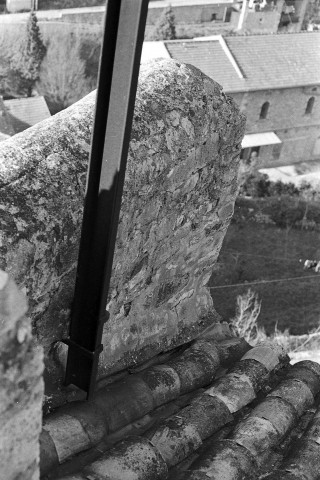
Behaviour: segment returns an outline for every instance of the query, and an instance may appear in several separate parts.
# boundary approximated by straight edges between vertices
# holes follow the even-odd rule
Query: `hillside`
[[[302,334],[318,326],[320,317],[320,300],[319,295],[320,275],[311,270],[305,272],[299,259],[320,259],[320,221],[315,224],[312,230],[306,230],[299,226],[278,227],[268,216],[270,209],[270,199],[247,199],[239,196],[236,204],[234,217],[226,235],[216,268],[210,280],[209,284],[216,309],[224,318],[228,319],[234,315],[236,296],[247,291],[249,287],[258,294],[263,303],[258,323],[266,329],[267,333],[272,333],[276,325],[279,330],[289,329],[291,334]],[[292,198],[293,207],[297,200]],[[314,211],[319,209],[312,205]]]

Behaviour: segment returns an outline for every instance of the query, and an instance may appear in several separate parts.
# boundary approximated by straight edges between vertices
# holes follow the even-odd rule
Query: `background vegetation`
[[[38,80],[35,85],[37,92],[45,97],[52,115],[67,107],[87,94],[95,88],[98,70],[102,33],[102,27],[98,25],[87,25],[41,22],[39,24],[43,42],[47,50],[40,67]],[[27,96],[28,94],[23,76],[15,68],[12,61],[20,50],[22,45],[20,24],[2,24],[0,34],[0,94],[5,98]]]
[[[236,202],[234,217],[226,235],[219,258],[209,284],[214,303],[219,313],[227,320],[236,316],[234,299],[251,289],[257,294],[261,302],[261,308],[257,326],[265,328],[267,334],[272,334],[276,328],[282,331],[288,329],[291,334],[297,335],[306,333],[319,326],[320,304],[319,292],[320,282],[320,275],[311,270],[304,270],[300,259],[320,259],[320,217],[319,192],[306,184],[299,190],[291,185],[269,183],[269,193],[261,197],[261,189],[251,179],[250,190],[254,184],[253,194],[256,189],[260,192],[249,197],[242,195],[249,185],[244,187]],[[292,188],[291,194],[286,193]],[[261,180],[258,174],[257,181]]]

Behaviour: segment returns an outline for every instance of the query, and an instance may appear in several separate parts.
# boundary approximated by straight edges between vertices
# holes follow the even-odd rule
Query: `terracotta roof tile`
[[[165,363],[149,366],[99,390],[90,402],[73,402],[46,416],[41,439],[41,464],[43,479],[78,480],[204,480],[264,479],[269,480],[317,480],[320,457],[320,409],[317,410],[320,387],[320,365],[310,361],[299,362],[292,366],[286,353],[278,345],[268,342],[252,348],[241,338],[231,337],[218,341],[209,333],[205,338],[201,338],[165,357]]]

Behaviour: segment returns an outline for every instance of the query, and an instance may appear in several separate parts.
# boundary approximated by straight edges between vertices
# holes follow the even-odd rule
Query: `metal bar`
[[[69,345],[65,384],[74,384],[87,392],[89,399],[94,390],[100,352],[102,348],[101,342],[103,326],[108,317],[106,308],[121,202],[130,137],[142,47],[148,7],[148,0],[108,0],[105,21],[105,30],[101,55],[95,117],[89,166],[75,291],[71,315],[70,336],[65,342]]]

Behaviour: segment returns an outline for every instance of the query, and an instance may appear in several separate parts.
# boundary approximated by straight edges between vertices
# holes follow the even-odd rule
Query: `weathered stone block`
[[[105,326],[103,334],[104,351],[101,356],[100,375],[107,375],[192,339],[217,319],[206,284],[210,276],[233,212],[233,204],[237,191],[238,158],[244,131],[244,118],[233,101],[223,93],[221,87],[192,66],[183,65],[171,60],[161,60],[145,65],[141,69],[114,262],[109,301],[110,320]],[[67,334],[71,300],[73,293],[88,156],[90,145],[95,96],[91,94],[72,107],[1,144],[0,149],[0,213],[3,226],[0,247],[0,264],[25,288],[30,299],[30,313],[39,343],[45,347],[47,367],[46,372],[47,384],[57,381],[50,389],[54,394],[61,383],[62,367],[54,362],[55,353],[62,337]]]
[[[19,291],[13,281],[4,272],[0,271],[0,464],[1,478],[8,480],[16,480],[20,478],[26,480],[39,480],[39,446],[38,441],[41,428],[43,391],[42,370],[43,372],[42,352],[41,348],[33,346],[31,332],[31,322],[24,316],[27,309],[26,301],[24,297]]]

